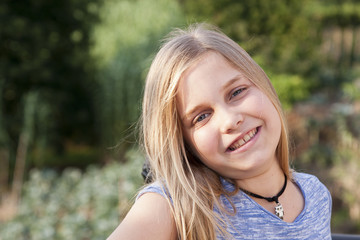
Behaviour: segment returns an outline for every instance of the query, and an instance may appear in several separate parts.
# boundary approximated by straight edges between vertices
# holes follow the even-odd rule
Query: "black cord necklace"
[[[283,193],[286,188],[287,184],[287,176],[285,175],[284,174],[285,178],[284,185],[277,195],[276,195],[272,197],[264,197],[260,195],[250,192],[241,188],[239,189],[248,195],[252,196],[253,197],[267,200],[269,202],[273,202],[273,200],[276,204],[275,209],[275,214],[281,219],[283,219],[284,213],[283,207],[282,206],[278,199]]]

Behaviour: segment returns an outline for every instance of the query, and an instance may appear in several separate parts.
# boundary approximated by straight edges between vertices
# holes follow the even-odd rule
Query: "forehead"
[[[200,56],[186,69],[182,75],[182,78],[184,78],[192,72],[196,70],[200,70],[198,69],[205,66],[205,65],[218,64],[223,64],[229,66],[227,67],[231,67],[235,68],[226,57],[225,57],[220,53],[216,51],[212,50],[208,50],[210,51],[205,52]]]
[[[187,69],[183,73],[179,81],[179,87],[180,89],[186,86],[191,87],[191,85],[197,85],[202,83],[206,84],[215,84],[219,83],[223,80],[231,79],[234,75],[238,75],[245,76],[244,72],[237,67],[228,60],[221,54],[213,51],[209,51],[202,56]]]
[[[219,80],[228,78],[235,74],[239,74],[243,75],[241,71],[233,66],[228,60],[219,53],[213,51],[209,51],[202,56],[195,62],[186,70],[185,70],[180,79],[178,88],[180,91],[187,87],[190,90],[194,90],[197,88],[194,86],[205,84],[205,86],[211,83],[212,85],[220,82],[217,80]]]

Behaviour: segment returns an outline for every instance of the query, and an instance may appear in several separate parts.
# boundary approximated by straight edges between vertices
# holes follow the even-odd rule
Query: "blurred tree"
[[[35,91],[39,94],[36,109],[36,118],[34,136],[37,139],[47,135],[46,145],[58,153],[62,154],[66,140],[90,143],[96,142],[93,129],[94,123],[91,89],[94,85],[92,61],[88,53],[90,43],[89,32],[93,23],[97,22],[97,0],[68,0],[53,2],[42,0],[18,1],[3,0],[0,4],[0,53],[1,110],[0,133],[1,146],[9,150],[11,162],[15,160],[15,150],[19,142],[19,138],[24,120],[24,112],[22,108],[22,100],[26,94]],[[47,114],[39,113],[45,104],[47,108]],[[44,129],[51,125],[51,131],[44,131]],[[31,146],[36,147],[36,143]]]
[[[21,194],[23,179],[25,168],[26,158],[30,142],[33,136],[34,126],[35,112],[36,104],[38,100],[38,94],[35,92],[28,92],[24,97],[24,112],[23,116],[24,120],[23,127],[20,133],[18,146],[17,148],[14,174],[12,188],[12,195],[15,201],[18,202],[18,199]]]
[[[305,7],[310,0],[300,1],[275,0],[271,1],[257,0],[202,0],[198,1],[184,0],[179,0],[184,8],[190,21],[208,21],[217,25],[222,29],[233,39],[238,42],[252,55],[261,55],[264,59],[264,64],[269,67],[275,72],[282,72],[306,74],[311,73],[316,66],[314,63],[315,48],[319,41],[317,34],[317,23],[312,21],[308,16]]]
[[[353,80],[355,78],[353,69],[359,68],[360,57],[360,47],[358,43],[360,23],[360,1],[356,0],[345,0],[341,1],[337,0],[330,0],[326,1],[322,0],[311,2],[311,6],[309,9],[310,14],[321,23],[321,32],[323,41],[322,50],[324,53],[324,57],[322,63],[322,78],[326,85],[337,90],[344,82]]]
[[[99,87],[97,94],[97,119],[103,147],[108,148],[117,145],[116,152],[112,152],[116,158],[121,157],[130,143],[134,142],[134,137],[133,133],[140,113],[143,82],[153,54],[157,48],[163,35],[169,31],[171,27],[177,26],[183,22],[183,17],[180,8],[175,0],[158,0],[154,1],[142,0],[133,1],[127,0],[108,0],[102,7],[99,14],[101,21],[94,29],[93,35],[95,44],[92,50],[92,54],[97,60],[97,67],[99,71],[97,78]]]

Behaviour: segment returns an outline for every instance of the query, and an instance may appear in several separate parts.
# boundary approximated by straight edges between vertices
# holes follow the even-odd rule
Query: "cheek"
[[[275,107],[267,96],[263,93],[259,92],[259,94],[257,98],[256,105],[259,107],[257,107],[259,118],[263,117],[267,118],[271,118],[274,119],[278,117],[278,113]]]
[[[213,154],[217,149],[217,139],[218,139],[215,132],[211,131],[211,129],[204,128],[197,131],[192,135],[192,144],[195,149],[199,154],[200,155],[206,158],[209,158],[208,154]]]
[[[264,97],[263,106],[262,111],[263,117],[267,123],[268,126],[274,135],[273,137],[277,139],[278,138],[280,138],[281,130],[281,122],[279,114],[276,109],[275,107],[270,100],[266,97]]]
[[[256,89],[255,89],[244,99],[239,107],[244,115],[253,117],[261,119],[264,115],[266,111],[268,111],[270,106],[269,103],[272,105],[270,101],[260,90]]]

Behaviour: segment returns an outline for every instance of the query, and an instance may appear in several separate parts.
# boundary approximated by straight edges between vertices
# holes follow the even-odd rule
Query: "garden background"
[[[197,0],[66,0],[58,1],[36,0],[21,1],[1,0],[0,5],[0,240],[15,239],[104,239],[115,229],[133,202],[135,193],[143,183],[141,172],[144,157],[138,146],[137,125],[145,76],[162,38],[174,27],[183,27],[193,22],[204,21],[215,24],[247,50],[269,75],[284,105],[291,131],[293,149],[292,166],[297,170],[315,174],[330,189],[333,199],[332,231],[360,234],[360,0]]]

